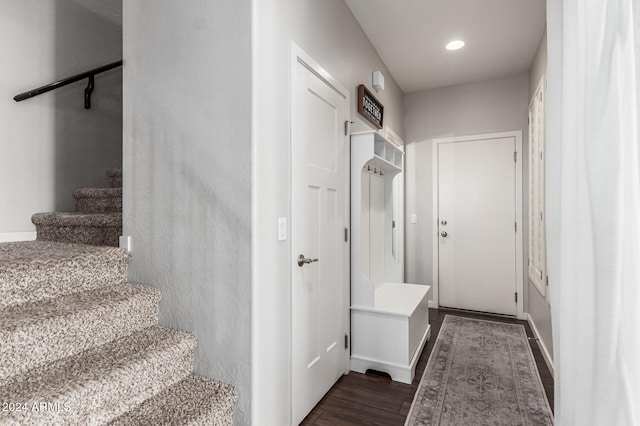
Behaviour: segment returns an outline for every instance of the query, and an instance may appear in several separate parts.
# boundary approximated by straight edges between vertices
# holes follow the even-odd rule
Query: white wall
[[[355,87],[361,82],[371,87],[371,73],[377,69],[384,73],[386,89],[377,96],[385,107],[385,120],[397,133],[402,133],[402,93],[342,0],[319,1],[315,0],[254,0],[254,114],[253,157],[254,206],[253,221],[253,347],[252,384],[253,388],[252,415],[254,424],[285,425],[291,422],[290,328],[290,273],[291,255],[289,242],[277,242],[277,217],[290,217],[289,108],[290,40],[294,41],[335,78],[352,91],[351,120],[358,122],[353,127],[353,131],[370,129],[355,113]]]
[[[404,98],[404,125],[406,145],[405,234],[405,282],[424,284],[432,284],[432,222],[433,218],[432,163],[432,139],[437,138],[516,130],[523,130],[523,174],[527,176],[528,146],[526,135],[528,110],[529,76],[526,72],[511,77],[428,90],[421,92],[406,94]],[[411,225],[410,214],[417,214],[418,222]],[[522,235],[527,235],[525,228]]]
[[[32,213],[47,211],[72,211],[76,205],[71,192],[77,187],[103,186],[107,183],[105,174],[107,167],[120,167],[122,152],[122,84],[121,69],[116,69],[97,76],[91,110],[84,110],[84,81],[17,103],[12,99],[17,94],[122,58],[122,29],[119,24],[91,11],[79,0],[73,2],[65,0],[0,1],[0,49],[3,58],[0,70],[0,194],[3,207],[0,211],[0,242],[11,233],[11,239],[21,239],[36,230],[30,220]]]
[[[251,388],[251,174],[251,4],[248,0],[191,0],[189,4],[168,0],[140,0],[124,3],[123,19],[124,23],[124,234],[133,236],[133,255],[129,270],[129,279],[158,287],[163,295],[160,307],[160,323],[194,333],[199,341],[195,354],[195,373],[236,385],[239,393],[235,414],[236,424],[250,424]]]
[[[545,177],[547,182],[560,182],[562,171],[561,157],[562,149],[562,99],[563,27],[563,11],[562,2],[547,0],[547,84],[545,108],[545,139],[546,151],[545,160],[546,164]],[[547,185],[545,192],[547,272],[549,279],[550,303],[554,306],[552,311],[557,313],[557,305],[553,298],[562,295],[560,278],[561,260],[559,252],[561,229],[560,223],[561,193],[559,185]],[[558,334],[554,333],[552,346],[557,349],[559,344]],[[565,298],[574,296],[565,293]],[[585,312],[585,316],[593,313]],[[558,399],[554,405],[558,407]],[[556,398],[560,392],[555,392]]]
[[[544,348],[552,360],[553,352],[553,347],[551,323],[551,310],[549,300],[549,292],[547,291],[545,296],[542,296],[538,289],[527,277],[528,296],[526,310],[530,315],[532,321],[538,333]],[[546,75],[547,61],[547,37],[545,31],[530,69],[529,99],[531,100],[543,75]]]

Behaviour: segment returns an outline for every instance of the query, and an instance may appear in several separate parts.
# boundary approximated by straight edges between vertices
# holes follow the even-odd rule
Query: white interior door
[[[292,72],[292,108],[291,117],[292,139],[291,159],[292,181],[291,269],[292,273],[292,399],[294,424],[298,424],[341,376],[348,371],[348,353],[345,348],[344,339],[349,330],[348,307],[349,281],[349,246],[344,237],[348,214],[348,172],[349,151],[345,131],[345,122],[348,118],[349,105],[348,92],[340,86],[309,58],[301,52],[294,52],[295,59]],[[299,264],[298,256],[306,258],[308,263]]]
[[[517,270],[516,229],[516,164],[513,157],[516,147],[515,136],[488,139],[468,140],[438,144],[438,248],[438,265],[439,305],[446,307],[458,308],[511,315],[516,315]]]

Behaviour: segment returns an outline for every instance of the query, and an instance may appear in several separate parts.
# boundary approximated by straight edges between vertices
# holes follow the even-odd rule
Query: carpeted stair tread
[[[138,330],[150,327],[157,323],[157,310],[161,292],[154,288],[138,285],[118,285],[76,293],[61,297],[8,307],[0,311],[0,381],[42,365],[64,358],[128,335]]]
[[[110,182],[110,186],[113,188],[121,188],[122,186],[122,169],[120,168],[112,168],[107,170],[107,175],[109,178]]]
[[[32,222],[36,225],[65,226],[98,227],[122,227],[122,213],[104,213],[100,214],[92,213],[70,212],[48,212],[46,213],[37,213],[32,216]]]
[[[233,425],[233,407],[237,397],[235,389],[229,385],[194,375],[189,375],[188,377],[143,403],[138,407],[124,414],[109,424],[111,426],[127,426],[170,425],[179,426],[186,425],[200,426],[209,425]]]
[[[82,198],[115,198],[122,197],[122,188],[78,188],[73,191],[73,197],[77,199]]]
[[[137,332],[104,345],[32,370],[22,375],[14,376],[0,386],[0,401],[10,401],[24,403],[29,407],[40,402],[60,405],[60,410],[36,411],[31,410],[0,413],[0,424],[102,424],[114,419],[175,384],[190,374],[196,340],[192,334],[155,326]]]
[[[0,309],[8,306],[41,300],[77,292],[100,288],[109,285],[125,284],[129,254],[125,249],[43,241],[22,242],[0,243]]]
[[[83,213],[115,213],[122,212],[122,188],[78,188],[73,193],[73,195],[76,200],[76,211]]]
[[[37,213],[32,216],[32,221],[36,226],[38,240],[45,241],[52,241],[82,244],[108,246],[119,246],[119,237],[122,233],[122,212],[106,213],[84,213],[80,212],[70,213],[51,212],[49,213]]]

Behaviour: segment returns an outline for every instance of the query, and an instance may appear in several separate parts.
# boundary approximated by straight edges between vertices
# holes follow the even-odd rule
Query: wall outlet
[[[119,239],[119,247],[127,249],[127,251],[131,252],[132,250],[132,236],[120,236]]]
[[[410,216],[410,220],[411,224],[417,224],[418,220],[417,218],[417,214],[411,214]]]

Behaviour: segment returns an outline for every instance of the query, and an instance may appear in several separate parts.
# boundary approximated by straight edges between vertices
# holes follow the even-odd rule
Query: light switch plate
[[[288,219],[280,217],[282,218],[278,218],[278,241],[286,241],[287,237],[287,220]]]
[[[417,218],[417,214],[411,214],[410,216],[410,220],[411,224],[416,224],[418,222]]]

